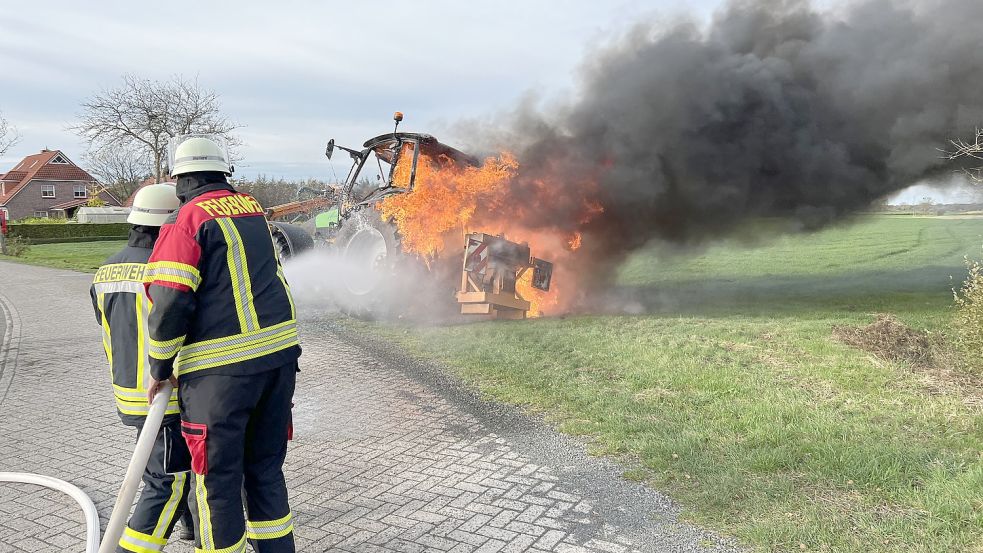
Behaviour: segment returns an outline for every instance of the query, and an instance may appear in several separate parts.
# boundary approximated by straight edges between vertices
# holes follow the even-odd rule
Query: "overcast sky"
[[[340,144],[359,145],[367,138],[390,130],[393,110],[405,112],[404,129],[438,134],[460,118],[487,116],[507,109],[531,90],[546,98],[559,98],[574,89],[578,64],[589,51],[619,35],[634,23],[650,18],[673,19],[687,13],[706,20],[720,1],[618,0],[532,1],[302,2],[90,2],[68,1],[25,2],[6,0],[0,14],[0,109],[19,129],[23,139],[0,160],[0,172],[8,169],[23,156],[44,148],[61,149],[78,162],[85,147],[67,126],[74,123],[80,102],[103,88],[117,85],[124,73],[161,80],[176,74],[198,78],[200,84],[220,93],[223,112],[244,126],[238,133],[244,142],[237,175],[334,178],[322,152],[327,139],[334,136]]]
[[[578,66],[587,54],[613,40],[638,21],[673,21],[685,16],[706,22],[723,0],[576,0],[524,1],[517,0],[332,2],[176,1],[159,4],[125,1],[84,2],[57,0],[30,2],[3,0],[0,23],[0,111],[20,130],[21,141],[0,158],[0,173],[9,169],[24,156],[44,148],[61,149],[79,163],[85,146],[68,127],[75,121],[81,101],[104,88],[116,86],[124,73],[159,80],[182,74],[219,93],[223,111],[243,126],[238,134],[244,142],[236,176],[334,179],[345,172],[340,165],[334,170],[323,156],[324,143],[331,137],[346,145],[360,145],[365,139],[390,130],[393,110],[406,113],[403,129],[430,133],[454,143],[447,129],[463,118],[486,117],[509,109],[530,92],[546,100],[570,95],[576,86]],[[895,201],[917,202],[927,195],[945,199],[936,187],[915,189],[898,194]],[[836,5],[832,0],[819,0],[820,5]]]

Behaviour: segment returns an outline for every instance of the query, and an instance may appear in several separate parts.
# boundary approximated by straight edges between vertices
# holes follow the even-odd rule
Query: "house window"
[[[78,199],[79,198],[87,198],[87,189],[85,185],[77,184],[74,187],[74,198]]]
[[[34,217],[41,218],[47,218],[49,217],[48,212],[49,211],[34,211]]]
[[[55,158],[50,161],[50,163],[55,164],[69,164],[69,162],[65,157],[61,155],[57,155]]]
[[[41,184],[41,198],[55,198],[55,186],[50,184]]]

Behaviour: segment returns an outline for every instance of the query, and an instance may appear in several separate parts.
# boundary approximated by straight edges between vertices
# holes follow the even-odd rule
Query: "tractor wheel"
[[[394,317],[401,315],[412,283],[419,275],[413,275],[419,268],[415,258],[402,252],[399,235],[394,224],[383,220],[376,209],[366,208],[343,223],[334,242],[339,259],[341,278],[340,304],[345,312],[358,318],[375,319]]]
[[[288,259],[314,247],[314,241],[310,234],[304,229],[298,226],[279,222],[271,222],[269,224],[275,250],[281,261]]]

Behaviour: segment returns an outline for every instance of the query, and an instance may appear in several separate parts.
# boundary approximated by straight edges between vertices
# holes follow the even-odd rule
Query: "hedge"
[[[126,239],[132,225],[128,223],[116,223],[56,224],[14,224],[8,225],[10,236],[19,236],[27,239],[34,243],[48,243],[84,241],[95,238],[104,239]]]
[[[108,241],[116,241],[125,240],[127,237],[113,236],[96,236],[92,237],[69,237],[42,239],[30,239],[29,241],[31,245],[35,245],[61,243],[82,243]]]

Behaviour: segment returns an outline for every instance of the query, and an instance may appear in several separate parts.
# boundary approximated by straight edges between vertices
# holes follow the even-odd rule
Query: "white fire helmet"
[[[136,225],[153,226],[162,226],[168,217],[180,207],[180,201],[176,194],[176,186],[172,183],[160,183],[148,185],[138,190],[134,198],[133,205],[127,219],[129,223]]]
[[[172,178],[186,173],[207,171],[223,173],[230,176],[233,171],[230,161],[227,142],[222,137],[198,134],[178,135],[168,141],[168,163]]]

